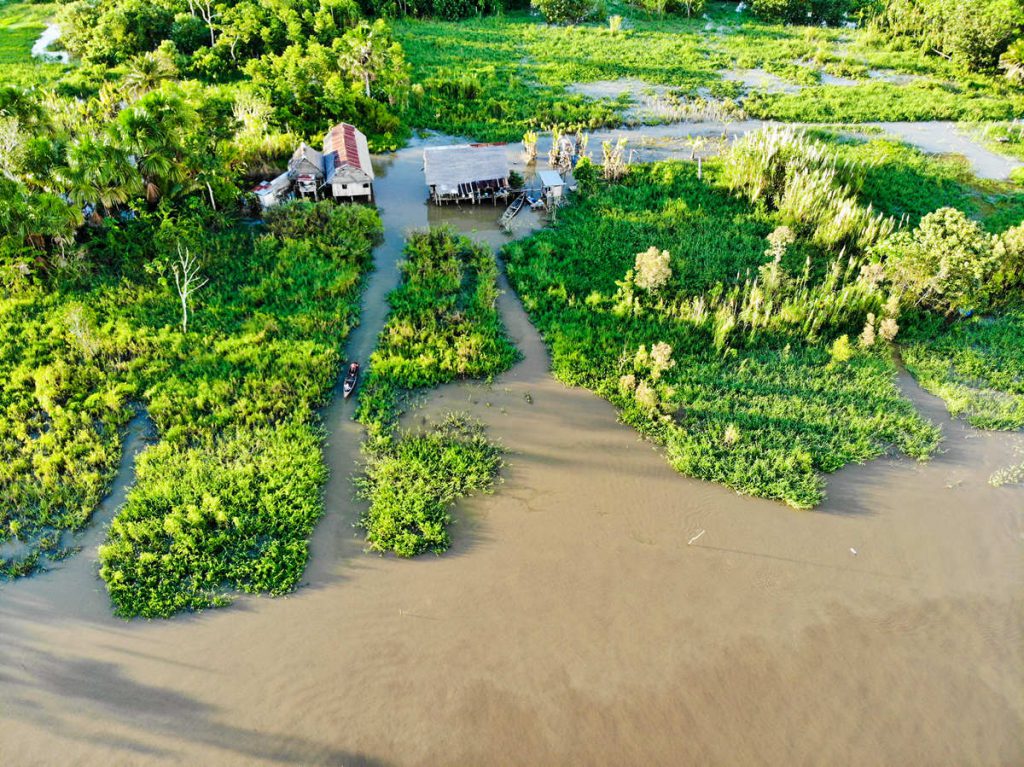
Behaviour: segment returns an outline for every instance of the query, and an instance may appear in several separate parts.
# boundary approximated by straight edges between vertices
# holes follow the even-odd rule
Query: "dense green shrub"
[[[531,0],[531,4],[539,9],[549,23],[556,24],[574,24],[585,20],[594,14],[597,6],[595,0]]]
[[[487,439],[482,427],[460,416],[452,415],[425,433],[412,433],[369,452],[359,481],[360,495],[371,503],[360,522],[367,531],[367,541],[372,549],[408,557],[427,552],[442,553],[450,544],[448,526],[451,521],[449,509],[456,500],[476,492],[487,492],[493,485],[502,464],[501,450]]]
[[[706,0],[633,0],[633,4],[637,7],[650,13],[662,16],[667,13],[680,13],[688,17],[702,14],[706,6]]]
[[[905,302],[934,309],[945,314],[985,308],[989,301],[990,281],[999,269],[999,258],[995,249],[996,240],[956,208],[942,208],[924,217],[914,232],[899,232],[876,249],[876,256],[883,260],[888,277]]]
[[[118,616],[167,617],[182,610],[193,610],[227,603],[230,591],[284,593],[291,590],[302,574],[308,557],[308,539],[321,513],[320,489],[326,478],[317,431],[302,423],[283,423],[274,427],[229,431],[205,444],[185,448],[165,441],[143,453],[136,465],[136,484],[108,531],[108,542],[99,548],[100,574],[107,586]]]
[[[391,312],[369,364],[369,372],[360,401],[360,420],[375,432],[390,428],[394,407],[392,399],[396,391],[428,387],[460,378],[490,378],[509,368],[519,355],[506,335],[495,306],[498,295],[496,261],[489,249],[456,234],[449,228],[436,228],[412,234],[406,244],[402,283],[389,297]]]
[[[158,444],[144,452],[123,523],[112,525],[102,559],[118,614],[164,615],[177,609],[208,607],[226,589],[285,591],[297,581],[305,560],[305,539],[321,510],[319,491],[322,476],[316,408],[325,403],[338,378],[341,345],[355,322],[360,284],[381,226],[372,207],[292,203],[274,211],[266,233],[211,217],[201,225],[187,218],[146,215],[90,230],[76,262],[33,284],[25,280],[0,299],[0,525],[2,541],[15,538],[27,548],[26,556],[4,564],[5,573],[24,573],[41,552],[56,552],[60,532],[82,528],[108,487],[119,460],[121,432],[136,401],[147,410],[156,427]],[[186,335],[178,327],[180,310],[167,265],[182,242],[196,254],[207,285],[193,298],[191,327]],[[169,529],[196,504],[218,504],[241,521],[226,527],[198,522],[179,538]]]

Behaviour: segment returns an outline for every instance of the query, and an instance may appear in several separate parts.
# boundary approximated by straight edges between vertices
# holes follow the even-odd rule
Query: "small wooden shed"
[[[251,190],[255,195],[260,205],[261,209],[265,210],[279,204],[289,197],[292,180],[287,171],[270,181],[263,181]]]
[[[468,202],[477,204],[487,200],[506,199],[510,193],[509,168],[505,144],[463,144],[424,149],[424,171],[431,198],[435,204]]]
[[[300,194],[318,196],[320,189],[324,182],[324,159],[321,153],[306,143],[302,143],[294,152],[288,166],[288,175],[296,185]]]
[[[565,182],[562,176],[558,172],[551,170],[541,170],[536,174],[542,186],[542,192],[543,198],[546,202],[550,203],[562,197],[564,192]]]
[[[332,196],[337,199],[373,201],[372,183],[375,178],[367,142],[365,135],[353,126],[345,122],[331,128],[325,136],[323,154],[323,169],[325,182],[330,188]]]

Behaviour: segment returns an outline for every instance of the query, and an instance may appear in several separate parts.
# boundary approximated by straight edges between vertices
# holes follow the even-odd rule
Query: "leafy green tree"
[[[972,0],[966,3],[959,0],[885,0],[872,17],[872,27],[891,39],[908,41],[926,51],[932,52],[952,60],[965,68],[975,70],[994,70],[999,63],[1000,57],[1019,36],[1024,28],[1024,5],[1018,0]]]

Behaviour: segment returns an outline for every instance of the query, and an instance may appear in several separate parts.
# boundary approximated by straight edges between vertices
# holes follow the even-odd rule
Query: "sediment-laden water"
[[[0,589],[0,762],[13,765],[260,764],[1006,764],[1020,762],[1024,743],[1024,489],[989,487],[989,473],[1011,461],[1022,435],[982,433],[947,418],[940,403],[904,380],[905,391],[946,431],[945,451],[927,464],[886,458],[831,475],[828,501],[816,512],[800,512],[680,476],[601,399],[551,379],[545,347],[507,285],[500,310],[525,359],[492,385],[443,386],[406,420],[463,408],[482,419],[510,453],[499,492],[459,504],[452,551],[444,556],[405,560],[366,554],[353,526],[361,508],[350,497],[361,432],[351,420],[354,403],[339,399],[325,412],[331,478],[325,492],[327,513],[314,538],[305,585],[288,598],[243,598],[233,608],[154,622],[114,620],[95,572],[95,531],[84,554],[42,575]],[[418,147],[378,160],[377,197],[388,230],[364,298],[363,323],[350,337],[350,358],[366,360],[384,320],[405,230],[446,220],[490,243],[500,243],[496,209],[427,211]]]

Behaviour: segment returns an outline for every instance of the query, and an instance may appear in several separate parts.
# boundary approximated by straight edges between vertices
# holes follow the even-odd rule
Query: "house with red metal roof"
[[[323,151],[324,182],[335,199],[373,201],[373,192],[372,185],[374,177],[367,140],[364,134],[350,124],[340,123],[329,130],[324,138]]]

